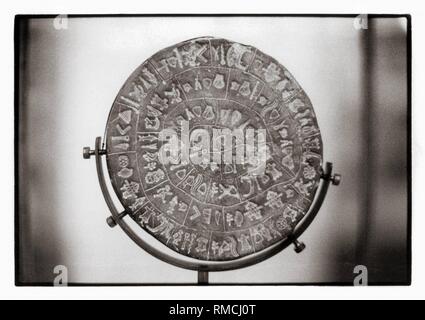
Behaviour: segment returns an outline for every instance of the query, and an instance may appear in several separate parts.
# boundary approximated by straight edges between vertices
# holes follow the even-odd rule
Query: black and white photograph
[[[314,1],[233,0],[81,1],[42,1],[17,0],[0,4],[0,32],[1,142],[0,300],[75,300],[106,301],[133,300],[140,315],[164,319],[263,319],[300,315],[310,302],[325,309],[329,300],[425,300],[425,214],[425,125],[425,89],[425,9],[418,3],[387,0],[344,2],[332,0]],[[129,308],[110,307],[110,315],[125,316]],[[394,307],[379,309],[382,318],[386,310],[395,316],[406,310]],[[363,307],[343,312],[354,317],[364,316]],[[80,308],[67,308],[67,316],[84,313]]]
[[[141,14],[101,15],[63,14],[19,15],[14,17],[15,63],[15,191],[15,286],[183,285],[202,286],[245,285],[408,286],[411,282],[411,16],[406,14],[320,14],[148,15]]]

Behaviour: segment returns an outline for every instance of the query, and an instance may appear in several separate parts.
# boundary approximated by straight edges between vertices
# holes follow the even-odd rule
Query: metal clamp
[[[296,239],[293,240],[294,247],[294,251],[297,253],[301,253],[306,247],[306,245],[302,242],[301,242]]]
[[[330,172],[324,172],[322,169],[321,178],[323,179],[331,182],[333,186],[334,185],[337,186],[341,184],[342,178],[341,174],[336,173],[334,174],[328,173]]]
[[[321,179],[325,182],[322,186],[318,191],[318,195],[315,200],[312,206],[314,212],[315,206],[319,203],[318,211],[323,201],[330,183],[333,185],[338,186],[341,182],[342,178],[341,174],[336,173],[332,175],[333,164],[327,161],[324,168],[321,169]],[[294,246],[294,251],[297,253],[301,253],[306,247],[305,243],[298,240],[298,238],[305,230],[309,226],[313,219],[308,219],[307,223],[302,224],[299,228],[296,228],[293,234],[289,237],[288,237]],[[311,212],[307,215],[311,217]],[[315,214],[312,216],[314,219]]]
[[[113,228],[117,225],[117,221],[116,218],[111,215],[106,220],[107,223],[109,227]],[[123,211],[118,215],[118,219],[121,219],[127,215],[127,211]]]
[[[342,177],[340,174],[334,174],[333,176],[332,174],[331,180],[332,184],[336,186],[337,186],[341,183]]]
[[[91,150],[90,147],[84,147],[83,150],[83,158],[86,159],[90,159],[92,155],[93,156],[94,156],[96,151],[95,150]],[[104,155],[106,154],[106,150],[104,149],[99,149],[99,153],[100,155]]]

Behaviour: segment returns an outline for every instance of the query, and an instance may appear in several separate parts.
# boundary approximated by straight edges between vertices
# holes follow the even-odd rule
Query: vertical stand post
[[[208,271],[198,271],[198,285],[208,285],[208,281],[209,275]]]

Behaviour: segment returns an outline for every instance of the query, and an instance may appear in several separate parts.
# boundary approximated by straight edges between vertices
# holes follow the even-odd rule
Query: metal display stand
[[[101,190],[111,214],[106,220],[108,225],[112,227],[119,225],[126,234],[138,245],[144,250],[155,257],[165,262],[181,268],[197,271],[198,275],[198,285],[207,285],[209,280],[209,272],[213,272],[233,270],[250,266],[263,261],[278,253],[293,243],[295,252],[299,253],[305,249],[305,244],[298,239],[311,223],[316,216],[322,205],[327,193],[330,184],[339,185],[341,180],[341,174],[332,174],[332,163],[327,162],[322,170],[320,183],[311,207],[300,223],[295,228],[291,236],[284,239],[259,252],[235,260],[220,262],[206,262],[194,259],[192,260],[174,257],[154,247],[138,235],[133,230],[123,219],[128,213],[127,211],[119,212],[111,198],[106,182],[102,164],[102,156],[106,154],[106,150],[102,148],[101,137],[97,137],[95,141],[95,149],[93,150],[88,147],[83,148],[83,156],[85,160],[95,156],[97,174]]]

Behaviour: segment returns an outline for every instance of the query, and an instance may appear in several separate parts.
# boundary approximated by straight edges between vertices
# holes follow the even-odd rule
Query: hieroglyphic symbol
[[[196,239],[197,243],[197,247],[195,249],[196,252],[201,253],[205,252],[207,251],[207,247],[209,240],[207,238],[201,237],[199,237]]]
[[[230,87],[230,91],[235,91],[239,94],[245,97],[249,97],[251,101],[256,95],[259,89],[260,82],[258,81],[257,80],[253,88],[251,90],[251,85],[249,81],[243,81],[242,84],[241,84],[236,81],[232,81]]]
[[[140,148],[142,149],[157,150],[158,148],[158,147],[157,143],[153,143],[151,144],[147,144],[143,145],[142,144]]]
[[[182,86],[183,90],[187,93],[191,91],[193,88],[191,84],[189,83],[184,83]]]
[[[137,210],[143,206],[147,201],[146,197],[140,197],[136,199],[133,204],[129,206],[130,208],[133,212]]]
[[[177,250],[179,245],[183,237],[184,232],[181,229],[179,230],[172,235],[172,243],[176,248]]]
[[[286,138],[290,135],[289,134],[288,130],[289,126],[288,119],[286,118],[279,123],[272,126],[273,130],[278,130],[281,137],[285,139]]]
[[[260,192],[262,189],[259,184],[256,176],[251,175],[241,176],[240,180],[243,184],[243,182],[247,182],[249,185],[249,190],[247,193],[243,194],[243,197],[247,198],[254,194],[256,188],[254,187],[258,187],[257,188]]]
[[[277,238],[281,237],[281,233],[279,231],[276,227],[273,219],[269,219],[264,222],[265,227],[268,229],[271,234],[272,238]]]
[[[154,108],[153,106],[148,105],[146,106],[147,110],[147,114],[145,118],[145,123],[146,129],[153,130],[158,130],[160,126],[160,122],[159,118],[162,114],[162,112]]]
[[[204,63],[208,61],[203,55],[207,50],[207,45],[202,45],[202,46],[196,43],[189,46],[188,46],[187,50],[183,51],[182,50],[183,62],[184,64],[189,66],[192,67],[198,66],[200,63],[196,60],[199,60]]]
[[[237,238],[237,240],[240,244],[241,246],[241,250],[240,248],[241,253],[243,253],[250,252],[252,249],[252,244],[251,246],[249,239],[250,241],[250,236],[247,235],[243,233]]]
[[[318,137],[313,137],[315,138],[312,138],[304,140],[303,144],[302,144],[304,149],[308,152],[312,151],[312,150],[314,151],[315,149],[320,150],[320,141]]]
[[[171,233],[173,229],[174,229],[176,225],[172,221],[167,219],[168,223],[164,229],[160,232],[160,235],[164,237],[168,241],[171,237]]]
[[[177,196],[174,196],[170,202],[169,205],[169,209],[168,207],[167,212],[169,215],[173,215],[175,211],[176,206],[177,206],[177,210],[181,212],[186,212],[188,206],[185,202],[181,201],[179,201]]]
[[[188,218],[191,220],[194,220],[200,217],[202,217],[202,221],[203,223],[208,225],[211,223],[212,209],[210,208],[204,208],[201,212],[195,204],[192,209],[196,212]]]
[[[240,198],[237,188],[233,185],[230,185],[226,186],[222,184],[219,184],[219,187],[221,191],[221,193],[218,197],[218,199],[221,199],[227,196],[230,197],[232,197],[238,199]]]
[[[169,203],[169,208],[167,209],[167,213],[171,215],[174,213],[174,210],[176,206],[178,203],[178,197],[176,196],[175,195]]]
[[[279,118],[280,114],[278,110],[279,108],[279,104],[277,101],[273,101],[273,102],[263,108],[260,113],[263,118],[267,120],[267,122],[272,122],[277,119]]]
[[[125,96],[120,96],[120,103],[131,109],[138,114],[139,114],[140,110],[140,103],[136,101],[132,100],[132,99]]]
[[[288,156],[288,158],[284,160],[287,164],[285,166],[293,169],[291,159],[292,159],[292,153],[293,141],[291,140],[281,139],[280,142],[280,147],[281,147],[283,151],[285,156]],[[287,148],[290,147],[292,148]],[[284,130],[283,128],[282,130]],[[289,156],[290,154],[291,156]]]
[[[296,84],[291,81],[290,78],[291,78],[290,74],[286,71],[284,71],[284,77],[280,82],[276,84],[275,88],[276,90],[281,92],[281,98],[284,100],[288,99],[296,88]]]
[[[160,198],[162,201],[162,203],[166,203],[167,202],[166,197],[169,196],[173,196],[173,193],[169,190],[171,190],[171,187],[169,185],[165,185],[164,187],[158,189],[156,194],[153,195],[154,198]]]
[[[218,254],[218,250],[220,246],[218,242],[214,240],[213,239],[211,246],[211,250],[212,250],[214,255],[216,256]]]
[[[142,168],[147,169],[150,171],[152,171],[156,169],[157,167],[157,163],[155,162],[150,162]]]
[[[162,99],[157,93],[155,93],[152,98],[150,102],[152,106],[158,107],[161,111],[168,108],[168,99],[166,98]]]
[[[214,47],[215,46],[211,46],[212,57],[213,61],[219,61],[219,62],[222,66],[226,65],[225,54],[225,52],[223,44],[219,44],[221,45]]]
[[[126,110],[119,113],[118,114],[118,120],[125,124],[125,125],[124,129],[119,122],[115,126],[120,135],[121,136],[114,136],[110,139],[113,143],[113,147],[117,149],[126,150],[129,148],[129,143],[130,138],[127,134],[131,129],[131,125],[129,125],[131,121],[132,114],[132,110]]]
[[[130,138],[127,134],[126,136],[115,136],[111,137],[111,139],[113,143],[113,147],[119,149],[126,150],[129,148],[129,144]]]
[[[270,241],[274,238],[273,237],[269,229],[265,227],[265,225],[261,223],[251,228],[253,240],[256,245],[260,244],[265,240]]]
[[[261,209],[264,207],[262,206],[250,201],[249,200],[245,206],[245,210],[244,214],[250,221],[254,221],[258,220],[262,218]]]
[[[186,211],[188,207],[188,205],[184,202],[180,201],[178,205],[178,211],[185,212],[186,212]]]
[[[264,73],[264,75],[265,81],[269,83],[279,81],[281,78],[279,74],[280,74],[280,70],[276,64],[272,62],[267,66],[268,67],[262,69]]]
[[[118,118],[122,120],[127,124],[129,124],[131,122],[132,112],[131,110],[127,110],[123,111],[118,114]]]
[[[133,169],[129,168],[128,169],[129,161],[129,157],[126,155],[120,155],[118,158],[119,165],[121,168],[117,175],[122,178],[125,179],[127,179],[133,175]]]
[[[304,127],[310,124],[310,125],[313,124],[313,120],[309,118],[301,118],[300,120],[299,118],[299,122],[302,128],[303,127]]]
[[[295,100],[289,103],[288,104],[288,108],[294,113],[298,113],[300,108],[304,107],[305,105],[302,100],[301,100],[297,98]]]
[[[158,81],[155,75],[149,71],[145,66],[142,70],[142,74],[144,77],[144,79],[141,75],[139,78],[145,86],[146,88],[150,88],[150,85],[156,86],[158,83]],[[148,84],[146,81],[146,80],[149,82]]]
[[[216,73],[214,77],[214,79],[208,77],[204,77],[200,82],[199,77],[199,73],[194,79],[194,81],[193,86],[191,83],[187,82],[182,85],[184,91],[187,93],[191,92],[193,90],[197,91],[204,90],[208,90],[212,87],[216,88],[217,89],[223,89],[226,85],[225,79],[223,74],[217,73]]]
[[[171,237],[171,233],[174,228],[175,228],[175,224],[170,220],[166,218],[163,214],[156,215],[156,219],[160,222],[156,227],[152,227],[146,224],[146,228],[151,232],[155,234],[159,234],[159,235],[164,237],[168,241]]]
[[[242,45],[237,43],[233,43],[229,49],[228,49],[226,57],[227,59],[227,63],[229,67],[235,67],[242,70],[247,70],[245,69],[249,66],[243,64],[243,58],[244,54],[249,53],[251,53],[251,48]]]
[[[145,179],[146,183],[151,184],[155,184],[164,179],[165,175],[164,171],[160,168],[155,171],[150,172],[146,173]]]
[[[231,224],[234,223],[236,227],[241,227],[243,223],[244,219],[244,218],[243,214],[239,211],[236,211],[234,214],[230,213],[226,213],[226,221],[229,227],[233,225]]]
[[[151,210],[147,209],[141,209],[139,213],[135,215],[136,221],[144,226],[147,226],[153,215],[153,213]]]
[[[282,172],[277,169],[276,167],[276,163],[267,163],[266,167],[265,172],[271,176],[274,181],[275,181],[278,179],[282,176]]]
[[[129,163],[129,157],[126,155],[122,155],[118,157],[118,162],[119,166],[123,168],[128,167]]]
[[[130,182],[127,180],[125,180],[123,186],[119,189],[124,192],[123,193],[122,195],[124,199],[135,198],[137,198],[137,195],[136,195],[139,191],[139,184],[135,182]]]
[[[215,210],[215,219],[216,225],[219,225],[220,223],[220,217],[222,216],[222,212],[218,211],[220,210]]]
[[[147,152],[142,155],[142,158],[147,162],[149,162],[142,168],[147,169],[151,172],[147,172],[145,176],[145,180],[147,184],[155,184],[164,179],[165,175],[164,171],[163,170],[159,168],[157,170],[157,164],[156,160],[158,159],[158,152],[153,152],[145,151]]]
[[[142,74],[137,78],[140,82],[142,84],[139,84],[135,82],[132,83],[132,90],[129,94],[129,96],[137,102],[140,103],[147,96],[149,89],[157,85],[158,83],[156,76],[147,69],[149,68],[144,67],[141,72]]]
[[[286,229],[288,228],[288,224],[284,215],[281,215],[276,221],[276,228],[281,231]]]
[[[212,121],[214,120],[216,116],[213,107],[210,105],[206,105],[204,109],[199,105],[197,105],[192,108],[191,109],[187,108],[184,109],[184,114],[181,114],[176,117],[176,123],[181,125],[182,121],[190,121],[194,119],[196,119],[202,121],[206,120],[208,121]]]
[[[184,235],[184,237],[180,250],[184,251],[186,250],[188,254],[190,253],[193,243],[197,236],[195,233],[190,233],[186,232]]]
[[[145,161],[149,162],[154,161],[158,158],[158,152],[147,152],[141,156],[143,157]]]
[[[268,100],[265,96],[261,95],[257,98],[257,104],[258,102],[261,106],[265,107],[264,106],[269,103],[269,98]]]
[[[202,180],[204,179],[203,175],[197,173],[196,177],[193,175],[189,175],[181,184],[181,188],[183,189],[187,187],[188,186],[190,186],[190,192],[193,193],[198,193],[202,196],[206,196],[205,195],[207,191],[207,184]]]
[[[180,91],[173,82],[171,85],[171,90],[167,91],[164,91],[165,96],[169,97],[170,99],[170,103],[173,104],[182,102]]]
[[[307,109],[302,112],[297,113],[294,117],[294,119],[299,120],[302,118],[306,118],[307,117],[312,116],[311,111],[310,109]]]
[[[224,88],[226,84],[224,79],[224,75],[217,73],[213,81],[213,86],[218,89],[222,89]]]
[[[173,68],[178,68],[176,67],[183,68],[183,64],[182,57],[180,51],[176,48],[174,49],[173,50],[174,56],[172,56],[168,58],[160,60],[160,63],[163,65],[157,70],[161,71],[163,69],[167,70],[166,71],[166,72],[170,72],[170,67]]]
[[[182,180],[186,177],[187,173],[187,169],[185,167],[187,166],[187,162],[182,161],[180,164],[175,165],[171,165],[170,167],[170,171],[172,171],[177,170],[175,174],[181,180]]]
[[[289,189],[285,190],[286,199],[287,198],[289,199],[292,198],[295,194],[294,190],[290,189]]]
[[[237,251],[237,246],[236,242],[234,238],[230,236],[226,236],[223,240],[220,245],[220,242],[214,241],[212,243],[211,248],[213,251],[214,255],[223,256],[223,254],[228,253],[232,256],[234,257],[238,257],[239,255]]]
[[[281,161],[282,165],[291,170],[292,170],[296,167],[295,166],[293,158],[293,146],[291,145],[287,145],[289,146],[285,146],[282,151],[283,155],[283,157]]]
[[[147,225],[148,230],[152,232],[153,233],[157,233],[163,230],[167,227],[169,220],[162,214],[157,214],[153,213],[152,215],[159,223],[157,226],[153,227],[149,225]]]
[[[298,180],[300,181],[295,182],[294,186],[296,187],[299,192],[305,196],[310,196],[309,189],[313,187],[314,183],[311,181],[310,181],[307,183],[303,183],[302,179]]]
[[[136,83],[133,83],[132,86],[132,90],[133,91],[129,92],[129,96],[137,102],[136,105],[139,106],[139,104],[147,95],[146,89],[141,85]],[[127,98],[123,97],[121,98],[123,99],[125,98],[129,103],[130,101],[134,104],[135,102]]]
[[[211,212],[212,212],[211,208],[204,208],[206,209],[202,210],[202,222],[206,224],[210,224],[211,222]]]
[[[163,65],[157,69],[160,71],[164,69],[166,72],[170,72],[170,68],[183,68],[183,66],[195,67],[199,65],[200,61],[204,63],[208,61],[203,55],[207,49],[207,45],[201,45],[197,43],[188,44],[185,48],[181,48],[181,51],[177,48],[172,49],[174,55],[164,59],[161,59],[160,62]]]
[[[242,116],[241,112],[237,111],[239,110],[225,109],[221,109],[220,112],[220,122],[222,125],[226,125],[228,122],[232,128],[233,127],[241,120]]]
[[[193,207],[193,209],[195,213],[189,217],[190,220],[194,220],[201,216],[201,213],[195,204]]]
[[[314,125],[309,125],[311,126],[306,125],[306,126],[301,127],[301,134],[306,136],[310,135],[314,135],[320,132],[319,131]]]
[[[215,114],[212,106],[208,105],[207,104],[202,114],[199,112],[197,112],[197,106],[194,107],[193,110],[195,114],[199,117],[200,117],[209,121],[211,121],[215,119]],[[200,109],[200,106],[199,107]]]
[[[120,124],[117,124],[116,127],[118,131],[121,135],[125,135],[129,131],[131,130],[131,126],[128,126],[123,129]]]
[[[266,201],[265,205],[268,206],[273,209],[279,209],[283,207],[285,205],[282,203],[281,196],[282,198],[282,193],[278,193],[273,191],[268,191],[267,194],[266,199],[267,197],[267,203]]]
[[[285,208],[283,212],[283,216],[290,219],[292,223],[295,223],[297,219],[297,210],[294,209],[289,206]]]
[[[316,172],[315,168],[311,166],[305,166],[303,169],[303,174],[304,178],[310,180],[314,179],[317,173]]]

